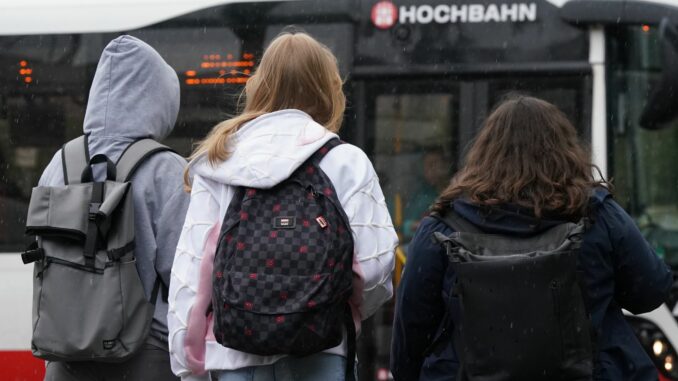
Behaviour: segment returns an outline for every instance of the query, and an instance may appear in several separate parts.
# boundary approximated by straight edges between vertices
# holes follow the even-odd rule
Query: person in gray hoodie
[[[174,127],[180,104],[180,88],[176,73],[151,46],[134,37],[123,35],[111,41],[102,53],[91,88],[84,121],[84,132],[88,137],[90,156],[103,153],[115,163],[128,145],[141,138],[152,138],[159,141],[167,137]],[[135,251],[137,268],[148,299],[158,276],[165,291],[169,285],[170,273],[176,247],[190,198],[183,190],[182,172],[187,162],[180,156],[168,150],[154,154],[143,162],[132,177],[132,188],[135,211]],[[176,379],[170,369],[167,339],[168,332],[167,321],[168,306],[159,292],[155,305],[155,312],[148,341],[141,351],[128,361],[116,364],[88,362],[48,363],[45,380],[161,380]],[[55,154],[39,180],[39,186],[52,186],[64,184],[61,150]],[[103,178],[103,168],[95,168],[95,177]]]

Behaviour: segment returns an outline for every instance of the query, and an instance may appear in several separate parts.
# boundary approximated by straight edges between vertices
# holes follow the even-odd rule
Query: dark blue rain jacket
[[[628,214],[613,200],[607,190],[599,189],[591,199],[591,215],[593,222],[585,234],[578,264],[584,273],[588,301],[591,306],[592,324],[596,332],[598,353],[595,380],[626,381],[658,380],[656,370],[624,318],[621,308],[636,313],[648,312],[661,305],[667,297],[672,283],[672,272],[647,243]],[[455,297],[447,307],[444,301],[456,277],[448,267],[448,260],[441,245],[432,240],[433,232],[452,234],[452,230],[439,220],[427,216],[421,223],[408,249],[407,263],[397,294],[391,358],[391,370],[396,380],[442,381],[456,379],[459,364],[450,336],[445,340],[436,340],[435,347],[429,348],[441,332],[441,324],[446,308],[450,308],[452,319],[447,329],[453,329],[455,311],[460,307]],[[543,231],[564,221],[543,219],[539,221],[518,207],[483,209],[459,199],[453,205],[456,212],[487,233],[509,234],[527,236]]]

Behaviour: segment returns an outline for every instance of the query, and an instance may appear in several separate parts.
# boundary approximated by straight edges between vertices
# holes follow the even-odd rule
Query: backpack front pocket
[[[120,283],[119,269],[115,266],[99,269],[85,268],[80,264],[46,256],[40,276],[36,278],[36,283],[40,289],[36,324],[33,333],[33,347],[38,349],[46,357],[51,357],[55,360],[66,358],[73,360],[80,359],[93,359],[110,356],[111,352],[125,351],[118,341],[118,336],[123,326],[120,292],[114,292]],[[41,311],[50,311],[48,314]]]

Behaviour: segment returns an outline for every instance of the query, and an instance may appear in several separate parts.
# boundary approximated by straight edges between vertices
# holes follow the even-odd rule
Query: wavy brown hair
[[[450,184],[441,194],[432,207],[434,211],[444,213],[454,199],[464,198],[475,204],[487,206],[513,204],[532,210],[537,218],[548,215],[576,218],[586,215],[591,191],[598,186],[611,187],[607,180],[594,178],[594,170],[600,175],[598,168],[592,163],[590,154],[579,141],[576,130],[563,113],[555,106],[543,100],[532,97],[513,95],[499,104],[487,119],[467,154],[463,166],[452,179]]]

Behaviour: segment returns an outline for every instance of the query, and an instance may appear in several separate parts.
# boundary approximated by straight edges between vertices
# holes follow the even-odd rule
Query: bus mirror
[[[651,129],[658,129],[666,127],[678,114],[678,28],[666,18],[663,18],[660,24],[660,48],[662,71],[661,76],[651,89],[650,95],[642,113],[639,124],[642,128]]]

